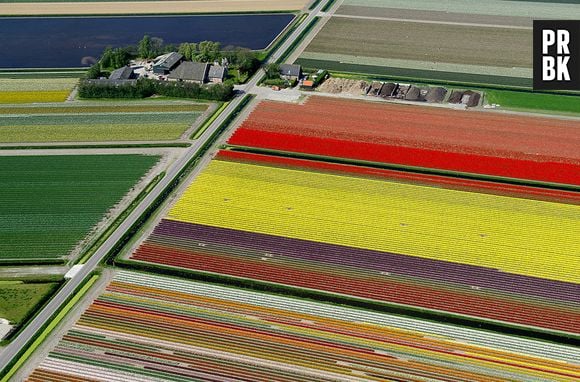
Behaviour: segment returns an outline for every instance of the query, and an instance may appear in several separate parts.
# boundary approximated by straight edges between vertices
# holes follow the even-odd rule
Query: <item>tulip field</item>
[[[580,194],[576,192],[556,189],[533,187],[529,186],[453,177],[379,168],[360,165],[326,162],[321,161],[255,153],[243,151],[221,150],[218,155],[221,160],[237,160],[247,163],[265,164],[285,168],[298,168],[311,171],[323,170],[325,172],[339,174],[347,174],[351,176],[358,176],[407,182],[420,185],[435,186],[458,190],[492,194],[497,195],[574,204],[580,204]]]
[[[310,97],[304,104],[291,104],[264,100],[259,105],[236,131],[228,143],[232,145],[384,164],[395,166],[434,169],[441,172],[466,173],[487,176],[563,184],[580,186],[580,122],[572,120],[514,115],[476,111],[461,111],[430,107],[378,103],[322,97]]]
[[[352,382],[393,380],[418,381],[434,380],[449,381],[570,381],[580,378],[580,351],[575,347],[553,344],[391,315],[171,278],[121,271],[43,359],[26,380],[30,382],[51,381],[257,381],[347,381]]]
[[[56,261],[64,259],[104,216],[159,160],[159,156],[139,155],[49,155],[47,156],[0,156],[0,187],[2,197],[0,199],[0,262],[18,263],[22,261],[32,262]]]
[[[78,81],[78,78],[40,78],[28,79],[6,78],[0,78],[0,104],[8,104],[31,103],[61,102],[65,101]]]
[[[580,333],[580,317],[578,291],[580,261],[577,239],[580,228],[580,206],[576,203],[560,203],[421,185],[410,182],[330,171],[322,166],[315,170],[268,163],[265,155],[245,160],[242,156],[222,151],[187,189],[152,233],[131,256],[136,260],[341,294],[390,303],[571,333]]]
[[[170,101],[142,103],[116,101],[108,103],[83,102],[71,105],[63,104],[52,104],[44,106],[33,105],[0,107],[0,142],[5,143],[42,142],[90,142],[163,140],[178,139],[187,129],[191,127],[207,108],[209,104],[197,104],[189,102],[174,102]]]

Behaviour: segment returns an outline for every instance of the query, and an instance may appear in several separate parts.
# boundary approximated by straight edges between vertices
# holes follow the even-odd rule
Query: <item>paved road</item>
[[[242,100],[242,95],[238,95],[200,137],[172,166],[167,172],[166,175],[111,235],[88,261],[75,277],[68,281],[47,305],[11,343],[5,347],[0,355],[0,370],[5,368],[8,363],[26,346],[34,335],[50,318],[61,306],[65,301],[98,265],[106,255],[143,213],[197,153],[216,131],[225,119],[232,113]],[[309,23],[329,0],[320,3],[308,16],[302,23],[269,58],[269,62],[276,61],[291,45],[300,35]],[[248,82],[245,88],[245,92],[251,92],[252,88],[258,84],[265,74],[263,70],[259,70]],[[199,165],[194,171],[199,172],[201,169]]]

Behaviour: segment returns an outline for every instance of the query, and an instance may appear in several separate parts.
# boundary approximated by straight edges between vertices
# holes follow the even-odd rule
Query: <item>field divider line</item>
[[[79,113],[47,113],[13,114],[0,114],[0,118],[21,118],[44,117],[65,117],[78,118],[79,115],[84,116],[107,116],[130,115],[156,115],[160,114],[164,115],[175,114],[179,114],[203,113],[203,111],[163,111],[148,111],[140,112],[136,111],[132,112],[93,112],[83,113],[82,111]],[[141,124],[141,122],[133,122],[133,124]]]
[[[532,27],[494,24],[471,23],[463,22],[440,21],[430,20],[411,19],[399,18],[376,17],[374,16],[362,16],[343,14],[335,14],[331,17],[349,18],[356,19],[385,21],[406,22],[416,23],[431,24],[453,25],[460,26],[482,27],[493,28],[515,29],[520,30],[532,30]]]
[[[207,119],[190,137],[190,139],[195,140],[199,138],[205,131],[219,116],[225,109],[228,105],[231,102],[227,101],[229,102],[225,102],[214,111]]]

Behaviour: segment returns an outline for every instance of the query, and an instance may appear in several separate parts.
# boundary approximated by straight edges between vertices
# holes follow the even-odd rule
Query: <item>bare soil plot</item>
[[[498,27],[482,27],[440,24],[340,18],[332,18],[307,48],[309,52],[344,54],[355,56],[365,56],[474,65],[484,65],[506,67],[531,67],[532,34],[527,30],[510,29]]]
[[[360,6],[343,5],[335,12],[340,15],[346,15],[370,17],[397,18],[415,20],[426,20],[443,22],[462,23],[467,23],[514,26],[532,27],[532,18],[528,17],[507,16],[501,15],[487,15],[460,13],[440,11],[418,10],[391,8],[368,7]]]
[[[414,10],[435,11],[454,13],[461,13],[477,15],[506,15],[532,18],[555,19],[575,19],[580,18],[580,4],[573,0],[562,0],[552,1],[548,0],[516,1],[495,0],[477,1],[455,0],[436,1],[430,0],[344,0],[343,5],[382,8],[394,8]]]
[[[232,12],[275,11],[303,9],[309,0],[217,0],[188,0],[186,1],[145,1],[99,2],[48,2],[0,3],[0,15],[68,15],[91,14],[158,14],[181,13],[209,13]]]

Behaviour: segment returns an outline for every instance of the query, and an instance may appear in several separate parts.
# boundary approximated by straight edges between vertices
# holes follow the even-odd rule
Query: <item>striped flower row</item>
[[[568,381],[580,377],[580,353],[577,348],[467,329],[441,324],[290,298],[163,277],[123,271],[119,273],[29,377],[28,381],[328,381],[432,380],[453,381],[528,381],[533,380]]]

